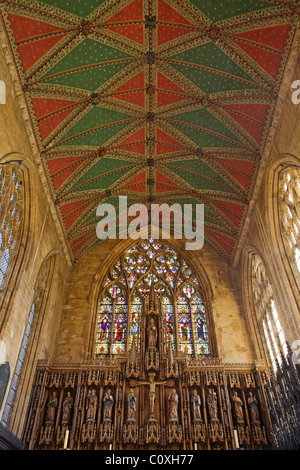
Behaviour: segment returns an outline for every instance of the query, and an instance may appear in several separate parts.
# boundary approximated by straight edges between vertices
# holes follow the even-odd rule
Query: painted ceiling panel
[[[51,194],[71,256],[75,262],[100,241],[96,237],[97,206],[104,202],[117,205],[119,196],[127,196],[129,202],[180,204],[205,204],[205,244],[230,263],[234,257],[248,211],[278,93],[294,35],[298,17],[296,0],[282,2],[261,0],[24,0],[1,2],[1,16],[27,103],[33,129]]]

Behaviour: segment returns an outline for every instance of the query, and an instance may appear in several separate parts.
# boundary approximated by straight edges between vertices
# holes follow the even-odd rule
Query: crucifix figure
[[[156,387],[155,376],[155,372],[149,372],[149,382],[139,382],[140,385],[144,384],[147,385],[149,384],[149,394],[150,412],[150,419],[154,419],[155,414],[154,409],[156,401]],[[168,382],[165,381],[163,382],[159,382],[159,385],[164,385]]]
[[[155,373],[150,373],[149,376],[149,391],[150,409],[150,416],[153,416],[154,414],[154,409],[156,398],[156,384],[154,379],[155,375]]]

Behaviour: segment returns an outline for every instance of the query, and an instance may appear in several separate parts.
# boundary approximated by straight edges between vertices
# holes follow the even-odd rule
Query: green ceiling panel
[[[231,192],[229,183],[224,182],[224,185],[215,181],[212,181],[209,177],[199,174],[194,173],[187,171],[182,170],[179,168],[174,168],[173,166],[172,171],[175,173],[188,183],[192,188],[205,190],[212,191],[223,192],[228,193],[226,192]]]
[[[182,198],[173,198],[168,201],[169,205],[176,203],[180,204],[181,205],[187,204],[191,204],[193,208],[193,210],[196,210],[196,206],[197,204],[201,204],[201,201],[193,198],[186,198],[182,197]],[[221,224],[220,220],[216,214],[211,210],[208,208],[207,204],[204,204],[204,212],[205,222],[213,224],[220,225]]]
[[[204,175],[208,178],[219,183],[223,184],[228,185],[222,177],[208,165],[204,162],[199,159],[192,159],[194,160],[179,161],[172,165],[173,169],[175,167],[173,166],[179,167],[188,171],[194,172],[199,174],[200,175]]]
[[[233,81],[237,78],[248,81],[253,82],[252,78],[215,44],[211,42],[191,49],[171,57],[170,59],[182,62],[185,64],[189,63],[192,64],[199,65],[204,68],[206,67],[223,73],[224,75],[228,73]],[[219,79],[222,83],[222,75],[219,75]],[[220,86],[222,86],[221,82]]]
[[[224,20],[233,16],[249,13],[254,10],[267,8],[271,5],[272,7],[272,2],[263,1],[255,0],[221,0],[217,2],[214,0],[190,0],[197,8],[207,15],[212,22],[216,22]]]
[[[92,130],[82,135],[73,137],[69,141],[60,143],[64,144],[59,147],[62,149],[64,145],[80,146],[84,146],[101,147],[105,146],[108,140],[112,139],[116,134],[126,127],[126,124],[122,123],[117,124],[113,123],[112,124],[102,129]]]
[[[112,127],[119,125],[120,128],[120,121],[126,121],[132,117],[127,114],[121,113],[110,109],[102,108],[99,106],[95,106],[76,123],[62,138],[63,142],[65,140],[83,133],[88,129],[91,130],[95,129],[112,124]],[[91,135],[89,132],[86,137],[84,136],[82,137],[86,140],[85,144],[91,145],[89,140]],[[124,125],[122,122],[121,127],[127,126],[127,121]],[[104,134],[106,129],[101,130]]]
[[[224,137],[216,135],[214,133],[204,130],[203,131],[196,128],[197,124],[195,126],[191,127],[183,123],[178,123],[172,122],[171,124],[182,133],[186,135],[189,139],[195,143],[195,145],[201,148],[214,147],[234,147],[238,146],[238,140],[236,137],[233,142],[229,140]]]
[[[127,168],[129,169],[120,169],[116,171],[115,171],[111,174],[105,175],[101,175],[101,174],[96,176],[97,179],[95,179],[92,181],[87,182],[84,186],[77,189],[76,186],[74,190],[74,191],[81,190],[79,191],[85,190],[83,191],[96,190],[104,190],[109,187],[117,181],[127,173],[131,168]]]
[[[82,68],[86,68],[88,71],[88,67],[99,64],[112,63],[123,59],[127,59],[131,56],[122,51],[121,51],[101,42],[86,38],[78,44],[66,55],[59,61],[45,74],[43,78],[50,77],[54,75],[63,73]]]
[[[83,190],[100,189],[104,190],[109,187],[114,183],[122,176],[128,172],[132,167],[129,162],[125,161],[106,158],[102,158],[96,163],[85,173],[72,185],[72,189],[81,191]]]
[[[237,136],[232,133],[225,125],[206,109],[202,108],[184,113],[178,115],[172,116],[172,119],[188,124],[201,127],[216,133],[223,135],[228,138],[236,141],[240,142]],[[194,133],[198,133],[197,129],[195,129]]]
[[[109,197],[100,202],[95,208],[90,215],[85,218],[84,219],[79,225],[79,228],[84,226],[84,228],[88,226],[91,226],[99,221],[99,217],[97,215],[96,217],[96,212],[98,205],[102,204],[111,204],[113,205],[115,209],[116,215],[117,216],[119,212],[119,197]],[[135,200],[133,200],[129,198],[128,197],[127,202],[128,207],[132,204],[138,202]]]
[[[90,14],[94,9],[98,7],[102,4],[106,2],[106,0],[43,0],[43,3],[56,7],[65,11],[82,17],[83,18]]]
[[[93,92],[118,73],[124,68],[124,64],[120,63],[114,63],[116,64],[104,65],[97,66],[83,70],[71,71],[65,74],[54,77],[46,81],[47,84],[60,85],[70,87],[78,88],[87,91]]]
[[[198,68],[192,66],[172,63],[172,65],[176,71],[182,74],[185,78],[189,80],[195,85],[199,88],[200,92],[207,94],[227,92],[238,90],[248,90],[252,91],[257,89],[255,86],[241,80],[224,75],[220,73]]]

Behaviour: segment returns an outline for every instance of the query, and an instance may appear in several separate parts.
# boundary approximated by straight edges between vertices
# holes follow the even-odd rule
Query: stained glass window
[[[22,172],[19,168],[12,165],[1,165],[0,168],[0,292],[4,290],[10,268],[12,268],[16,257],[18,245],[20,238],[23,220],[24,200],[24,193],[23,176]]]
[[[162,299],[161,305],[162,315],[164,323],[163,324],[165,345],[169,340],[175,350],[176,347],[175,323],[174,316],[174,307],[171,296],[167,295],[164,295]]]
[[[103,293],[99,302],[96,331],[95,350],[95,357],[112,356],[128,352],[134,342],[139,352],[141,337],[141,323],[145,310],[149,304],[150,296],[154,294],[162,320],[161,342],[165,352],[170,341],[174,350],[186,354],[190,357],[195,358],[206,356],[210,354],[209,340],[205,307],[199,291],[199,283],[196,275],[191,266],[173,249],[167,244],[159,240],[148,239],[140,241],[122,255],[118,261],[110,268],[103,286]]]
[[[262,327],[265,343],[267,347],[267,355],[268,355],[273,368],[276,369],[276,359],[281,364],[281,352],[286,355],[287,353],[287,348],[285,338],[278,315],[275,302],[273,297],[273,293],[263,261],[259,255],[256,252],[252,257],[252,289],[257,317],[259,323]]]
[[[300,169],[292,167],[289,167],[281,172],[279,176],[279,189],[278,193],[279,203],[279,214],[284,245],[290,260],[293,261],[292,265],[295,265],[300,274]]]
[[[124,296],[120,296],[117,300],[115,304],[115,310],[114,315],[112,344],[111,348],[112,354],[117,354],[126,351],[126,344],[127,322],[127,303]]]
[[[34,296],[30,311],[28,315],[27,321],[15,369],[10,388],[6,405],[1,422],[6,426],[8,423],[9,418],[14,401],[16,393],[18,387],[24,364],[28,348],[30,339],[34,333],[32,330],[35,318],[39,316],[41,312],[43,301],[50,283],[50,278],[49,274],[51,269],[51,263],[53,263],[54,257],[50,256],[43,263],[39,273],[34,291]]]
[[[135,342],[136,347],[139,352],[140,348],[140,329],[141,317],[143,309],[143,303],[139,295],[135,292],[132,298],[130,309],[130,321],[129,344],[130,348],[133,342]]]

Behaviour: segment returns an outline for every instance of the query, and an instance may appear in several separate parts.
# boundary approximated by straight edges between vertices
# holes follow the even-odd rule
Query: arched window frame
[[[13,299],[14,287],[18,280],[18,277],[24,272],[24,268],[30,260],[30,256],[32,247],[32,237],[29,235],[34,228],[35,222],[35,216],[32,210],[36,196],[35,172],[33,164],[27,157],[22,154],[16,153],[10,153],[0,158],[0,167],[7,167],[9,166],[16,167],[22,175],[22,195],[23,199],[22,204],[23,218],[19,233],[18,241],[15,247],[15,252],[13,258],[11,258],[5,277],[5,282],[0,292],[0,331],[4,330],[4,326],[8,319],[10,311],[9,306]]]
[[[267,363],[276,371],[276,360],[281,364],[281,353],[287,354],[286,340],[284,334],[277,310],[277,305],[273,294],[273,290],[265,266],[265,264],[260,254],[256,251],[249,251],[249,263],[251,279],[249,285],[251,302],[255,316],[254,328],[259,334],[259,340],[262,345]]]
[[[280,279],[276,280],[277,290],[281,288],[282,290],[281,298],[279,299],[281,311],[286,311],[287,323],[284,325],[288,339],[290,343],[295,339],[295,333],[298,339],[299,333],[300,289],[300,275],[294,257],[287,249],[287,242],[282,226],[280,208],[280,181],[282,173],[289,168],[300,168],[300,158],[291,154],[280,154],[270,162],[267,168],[265,179],[266,180],[264,202],[267,208],[266,215],[267,225],[266,229],[268,238],[265,242],[272,248],[272,256],[276,265],[277,272],[280,273]],[[278,283],[280,280],[280,287]]]
[[[295,277],[300,279],[300,165],[287,164],[282,167],[278,174],[278,212],[282,242],[290,265]]]
[[[24,174],[22,169],[17,164],[8,162],[0,165],[0,194],[1,198],[0,203],[0,297],[5,291],[17,257],[22,237],[25,213],[24,210]]]
[[[36,364],[39,358],[39,352],[41,333],[43,328],[48,298],[52,283],[53,275],[56,263],[56,253],[54,250],[44,259],[39,270],[33,293],[33,300],[28,315],[19,352],[7,395],[6,402],[2,417],[2,424],[11,428],[13,425],[12,419],[16,419],[19,423],[19,419],[16,409],[20,409],[20,414],[24,408],[23,400],[26,396],[28,400],[31,387]],[[26,366],[31,363],[31,368]]]
[[[207,332],[209,339],[210,357],[217,357],[217,349],[213,324],[213,319],[211,313],[212,290],[206,274],[199,262],[195,262],[195,258],[184,254],[183,258],[196,275],[198,292],[205,306],[206,319],[207,323]],[[89,297],[89,301],[94,305],[95,313],[91,322],[91,333],[88,348],[88,357],[94,358],[94,348],[96,340],[97,320],[98,307],[102,297],[103,291],[107,284],[107,272],[111,272],[119,258],[122,257],[122,253],[132,246],[132,240],[131,244],[127,243],[127,247],[122,249],[119,244],[116,250],[116,257],[110,252],[110,259],[115,259],[111,263],[110,267],[104,271],[102,267],[99,267],[99,271],[95,276]],[[172,249],[174,248],[177,254],[181,257],[182,249],[180,245],[176,247],[176,242],[172,241],[170,244],[168,239],[167,245]],[[132,290],[129,296],[128,314],[130,319],[130,303],[133,290]],[[130,328],[130,321],[128,324],[128,332]],[[190,282],[187,278],[186,282]],[[128,343],[127,345],[127,353],[128,351]],[[178,325],[176,324],[176,330]]]

